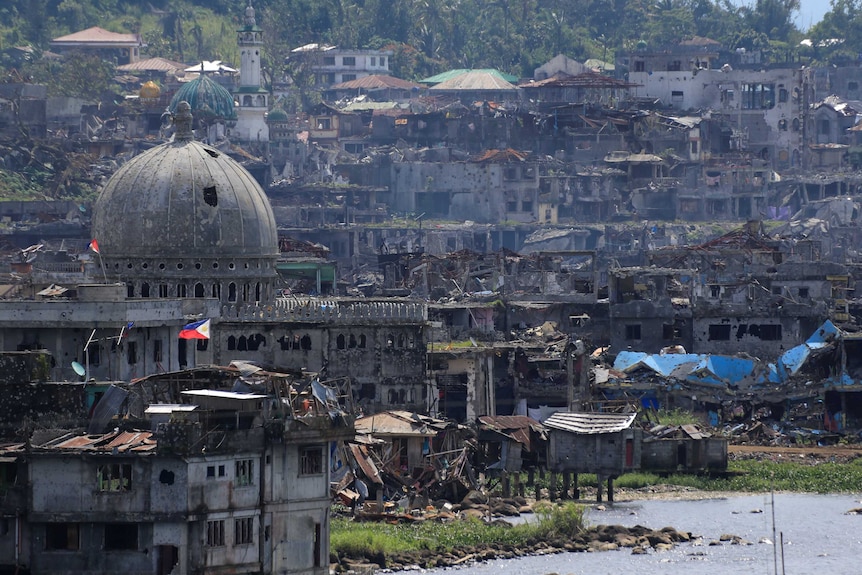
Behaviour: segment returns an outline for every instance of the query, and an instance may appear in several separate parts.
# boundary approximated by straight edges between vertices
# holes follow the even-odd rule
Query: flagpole
[[[106,271],[102,257],[100,252],[96,252],[99,258],[100,266],[103,273],[104,284],[108,284],[107,280]]]

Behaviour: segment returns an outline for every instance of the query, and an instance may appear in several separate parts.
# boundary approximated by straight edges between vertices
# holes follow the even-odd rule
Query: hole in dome
[[[203,188],[203,195],[205,203],[209,205],[214,207],[218,205],[218,200],[215,186],[211,186]]]
[[[212,265],[213,269],[218,269],[219,265],[219,263],[217,262],[213,262]]]
[[[177,263],[176,267],[177,267],[178,270],[182,270],[184,267],[183,263]]]
[[[158,267],[159,267],[160,270],[164,270],[166,266],[165,265],[164,263],[160,263]]]
[[[218,158],[220,154],[216,151],[211,149],[205,148],[206,153],[212,157],[214,158]]]
[[[148,269],[148,263],[144,262],[143,264],[142,262],[142,269]]]
[[[196,262],[195,265],[195,269],[200,270],[202,266],[200,262]]]
[[[229,265],[229,269],[233,270],[235,268],[235,264],[234,263],[230,263]]]

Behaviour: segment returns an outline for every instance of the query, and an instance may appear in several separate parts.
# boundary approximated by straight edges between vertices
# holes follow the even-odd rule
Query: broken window
[[[75,523],[54,523],[46,525],[45,540],[45,550],[66,550],[71,551],[78,550],[80,546],[79,529],[79,524]]]
[[[760,339],[766,341],[780,341],[782,338],[782,326],[780,325],[761,324],[759,327],[759,331]]]
[[[641,324],[631,324],[625,326],[625,340],[641,340]]]
[[[253,459],[243,459],[235,462],[235,486],[248,486],[253,485]]]
[[[829,135],[830,131],[830,122],[827,118],[819,121],[818,125],[819,127],[819,134],[824,135]]]
[[[775,103],[775,88],[774,84],[743,84],[741,91],[742,93],[742,105],[743,109],[770,109],[774,107]]]
[[[208,344],[209,340],[205,339],[197,339],[196,342],[196,347],[197,351],[206,351],[208,348]]]
[[[357,342],[356,338],[354,334],[349,334],[349,339],[348,348],[352,349],[357,347]]]
[[[708,341],[730,341],[731,326],[728,324],[711,324],[708,329]]]
[[[321,446],[308,446],[300,448],[300,456],[299,475],[303,476],[310,475],[318,475],[324,473],[323,464],[323,450]]]
[[[236,337],[232,335],[228,337],[227,342],[227,349],[230,351],[235,351],[237,346],[236,341]]]
[[[362,349],[366,348],[366,341],[367,339],[365,334],[360,334],[359,339],[358,348]]]
[[[141,297],[144,298],[149,298],[150,296],[150,286],[148,283],[144,282],[141,287]]]
[[[137,362],[137,347],[136,342],[131,342],[127,342],[127,363],[130,365],[135,365]]]
[[[345,349],[345,337],[343,334],[339,334],[336,339],[336,346],[338,350],[342,350]]]
[[[224,526],[224,520],[207,521],[206,542],[206,546],[212,547],[225,545]]]
[[[345,66],[351,66],[351,67],[356,65],[356,61],[355,57],[351,56],[346,56],[342,58],[342,65]]]
[[[253,525],[254,527],[254,517],[243,518],[235,519],[234,524],[235,530],[234,541],[234,545],[250,544],[254,542]]]
[[[187,286],[184,284],[178,284],[177,287],[177,297],[182,298],[188,297],[187,296]]]
[[[333,56],[324,56],[323,59],[323,65],[326,66],[334,66],[335,64],[335,57]]]
[[[534,202],[526,200],[522,201],[522,211],[528,213],[532,213],[533,207],[533,203]]]
[[[507,201],[506,204],[506,211],[509,212],[513,212],[517,211],[517,207],[518,205],[517,201]]]
[[[235,283],[231,282],[228,286],[228,302],[235,302],[237,298],[237,288]]]
[[[719,285],[711,285],[710,288],[710,293],[712,298],[720,298],[721,294],[721,286]]]
[[[139,546],[138,541],[138,525],[135,523],[110,523],[104,525],[104,550],[137,550]]]
[[[113,463],[99,466],[97,475],[98,485],[98,490],[104,492],[123,492],[130,491],[132,487],[132,463]]]
[[[88,358],[89,365],[94,366],[100,365],[100,361],[101,351],[99,344],[95,343],[90,343],[86,350]]]
[[[802,287],[798,288],[798,296],[801,298],[808,298],[809,296],[809,288],[807,287]]]
[[[663,324],[662,328],[663,334],[663,340],[668,341],[678,340],[681,339],[682,335],[680,327],[676,326],[673,324]]]
[[[306,334],[301,338],[300,343],[300,348],[307,351],[312,349],[312,344],[310,336]]]
[[[153,341],[153,360],[156,364],[162,361],[162,340],[157,339]]]
[[[634,71],[637,72],[645,72],[645,62],[643,61],[635,61],[634,64]]]
[[[684,95],[683,91],[671,91],[671,104],[673,105],[682,106],[684,99]]]
[[[789,97],[789,93],[787,89],[783,87],[779,89],[779,102],[781,103],[785,103],[788,101]]]
[[[682,62],[679,60],[675,60],[668,63],[668,71],[681,71],[682,67]]]

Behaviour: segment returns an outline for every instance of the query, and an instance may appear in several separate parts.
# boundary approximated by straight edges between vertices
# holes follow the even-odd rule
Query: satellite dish
[[[73,369],[78,376],[85,376],[86,372],[86,371],[85,367],[78,362],[77,361],[73,361],[71,365]]]

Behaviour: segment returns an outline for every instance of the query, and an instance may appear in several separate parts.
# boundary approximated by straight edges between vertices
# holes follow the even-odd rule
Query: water
[[[762,495],[686,501],[652,501],[618,502],[604,511],[591,509],[587,516],[589,524],[641,525],[655,529],[671,526],[703,537],[703,545],[679,544],[671,551],[632,556],[630,549],[596,553],[568,553],[488,562],[457,569],[457,575],[542,575],[553,573],[564,575],[618,575],[622,574],[653,575],[775,575],[774,551],[777,551],[778,575],[782,573],[780,546],[758,543],[763,537],[773,541],[772,495]],[[775,494],[775,540],[784,534],[784,574],[789,575],[859,575],[862,571],[858,554],[862,548],[862,515],[845,515],[848,510],[862,507],[858,495]],[[738,535],[754,544],[750,546],[723,544],[719,546],[708,546],[710,541],[719,539],[722,534]],[[452,569],[427,570],[429,574],[455,573]]]

